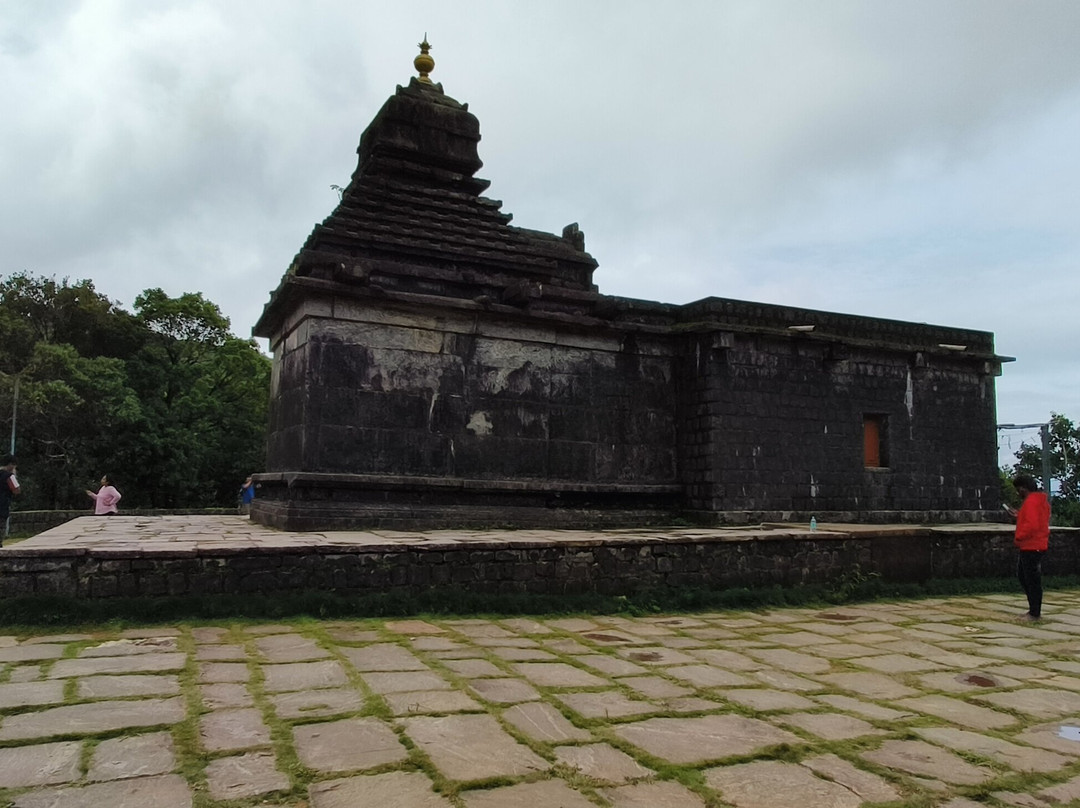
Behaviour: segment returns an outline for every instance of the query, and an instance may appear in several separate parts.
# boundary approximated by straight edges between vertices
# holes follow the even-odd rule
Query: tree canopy
[[[114,480],[127,507],[181,508],[231,505],[243,479],[263,465],[271,364],[254,342],[233,336],[228,318],[199,292],[171,298],[160,289],[147,289],[137,297],[133,314],[98,292],[90,280],[63,281],[20,273],[0,281],[0,420],[3,455],[8,452],[13,419],[20,479],[24,493],[21,508],[82,508],[89,504],[84,492],[106,473]]]
[[[1062,414],[1052,413],[1049,423],[1049,448],[1051,477],[1059,483],[1052,499],[1054,523],[1062,525],[1080,526],[1080,428]],[[1043,465],[1042,454],[1042,442],[1034,443],[1023,442],[1016,454],[1017,463],[1008,470],[1010,475],[1025,474],[1041,481]]]

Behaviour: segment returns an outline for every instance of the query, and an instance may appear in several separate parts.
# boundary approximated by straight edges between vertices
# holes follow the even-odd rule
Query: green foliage
[[[241,340],[229,332],[229,321],[212,302],[193,292],[172,299],[159,289],[146,290],[137,298],[134,316],[95,291],[92,281],[70,282],[19,274],[0,283],[0,426],[9,437],[13,414],[17,414],[17,452],[24,493],[20,508],[75,508],[89,506],[85,491],[107,472],[115,481],[129,507],[203,507],[232,505],[241,480],[262,466],[268,405],[270,362],[251,340]]]
[[[1058,481],[1059,487],[1052,499],[1052,523],[1061,526],[1080,526],[1080,428],[1064,415],[1053,413],[1049,422],[1050,471],[1053,478]],[[1042,476],[1042,448],[1041,440],[1037,443],[1022,443],[1016,454],[1017,463],[1008,472],[1010,477],[1016,474],[1027,474],[1040,481]],[[1015,505],[1018,499],[1014,497],[1009,502]]]

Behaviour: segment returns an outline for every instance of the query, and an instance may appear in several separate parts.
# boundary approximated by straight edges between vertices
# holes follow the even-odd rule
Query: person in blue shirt
[[[252,475],[248,475],[240,490],[239,506],[238,511],[241,515],[250,515],[251,505],[255,497],[255,491],[256,487]]]

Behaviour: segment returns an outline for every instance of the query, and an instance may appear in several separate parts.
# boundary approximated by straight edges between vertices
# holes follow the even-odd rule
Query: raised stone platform
[[[986,523],[938,526],[821,524],[816,531],[787,523],[734,528],[650,528],[596,531],[568,530],[492,530],[289,532],[260,526],[241,516],[81,517],[0,551],[0,599],[39,594],[96,597],[296,592],[314,590],[356,594],[392,591],[417,593],[440,586],[485,593],[629,593],[647,588],[792,586],[828,582],[854,573],[875,574],[892,581],[918,581],[934,578],[1010,576],[1014,562],[1011,527]],[[1055,529],[1045,568],[1047,575],[1080,573],[1080,529]]]

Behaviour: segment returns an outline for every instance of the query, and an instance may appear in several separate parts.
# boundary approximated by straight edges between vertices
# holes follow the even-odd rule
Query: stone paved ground
[[[0,805],[22,808],[164,808],[266,806],[321,808],[590,808],[854,808],[876,804],[949,808],[1080,805],[1080,592],[1050,593],[1044,622],[1034,626],[1015,622],[1019,596],[987,596],[832,608],[668,616],[292,622],[278,625],[238,623],[0,638]]]

